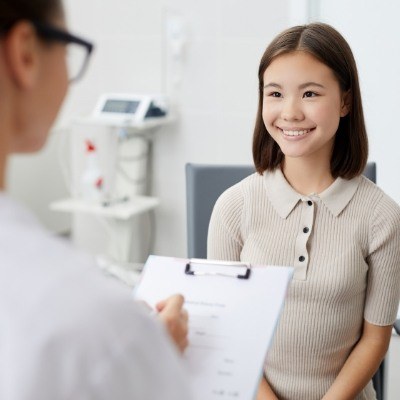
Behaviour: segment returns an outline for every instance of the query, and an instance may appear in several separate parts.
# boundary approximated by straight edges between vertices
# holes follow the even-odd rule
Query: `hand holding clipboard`
[[[273,335],[283,304],[287,288],[293,273],[293,268],[285,267],[259,266],[232,262],[226,263],[204,260],[189,260],[164,257],[150,256],[145,266],[141,280],[134,293],[136,298],[146,301],[153,308],[159,298],[166,298],[174,293],[181,293],[185,298],[185,307],[189,314],[189,346],[184,355],[184,361],[190,376],[194,400],[201,400],[251,400],[255,396],[262,373],[265,357]]]

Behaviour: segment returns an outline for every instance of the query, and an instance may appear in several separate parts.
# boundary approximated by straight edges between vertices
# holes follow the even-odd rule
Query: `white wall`
[[[215,0],[199,1],[169,1],[167,6],[176,7],[182,16],[186,18],[189,31],[185,72],[181,92],[181,119],[178,129],[170,129],[156,139],[154,151],[154,186],[155,194],[161,197],[163,205],[158,212],[157,221],[158,226],[156,251],[162,254],[186,255],[186,232],[184,166],[186,162],[213,163],[251,163],[251,139],[257,101],[257,75],[258,63],[264,49],[271,38],[287,24],[288,2],[253,0],[249,2],[229,0],[216,1]]]
[[[286,27],[293,18],[290,13],[292,1],[256,0],[85,0],[66,0],[66,9],[71,31],[81,34],[95,41],[96,50],[88,72],[82,82],[72,86],[58,125],[64,125],[71,117],[87,114],[91,112],[100,94],[107,92],[161,92],[170,86],[170,77],[166,71],[166,56],[164,27],[166,15],[177,14],[184,20],[187,29],[187,44],[185,50],[181,84],[177,91],[180,104],[180,117],[179,122],[158,133],[154,143],[153,176],[153,195],[160,197],[161,205],[156,213],[157,224],[155,254],[184,256],[186,252],[186,218],[184,166],[186,162],[211,163],[251,163],[251,139],[257,101],[257,75],[258,63],[266,46],[273,36]],[[36,162],[31,158],[16,161],[12,170],[10,182],[14,192],[27,200],[50,226],[54,226],[55,216],[39,206],[43,193],[35,191],[22,196],[21,185],[15,184],[20,176],[29,181],[29,169],[25,165]],[[65,190],[51,186],[45,189],[47,199],[65,196]],[[48,156],[42,155],[43,163],[54,162]],[[54,156],[54,148],[47,151]]]
[[[319,9],[320,19],[335,26],[344,36],[350,44],[354,53],[359,70],[365,115],[370,142],[370,160],[377,161],[377,182],[382,189],[400,203],[400,142],[399,125],[397,119],[400,108],[400,98],[399,94],[400,84],[400,38],[398,32],[398,17],[400,13],[400,3],[396,0],[388,0],[384,2],[379,2],[375,0],[338,0],[334,1],[320,0]]]
[[[166,16],[172,13],[180,15],[186,23],[188,41],[185,52],[182,82],[178,91],[181,116],[179,122],[157,134],[154,147],[153,178],[153,195],[160,197],[162,206],[157,210],[156,253],[170,255],[184,255],[186,250],[184,163],[188,162],[251,163],[250,143],[256,106],[257,65],[264,48],[273,36],[287,26],[306,21],[308,14],[315,15],[339,29],[348,40],[353,49],[359,68],[366,118],[370,139],[370,159],[378,162],[378,183],[387,193],[400,203],[400,187],[397,176],[400,169],[399,144],[396,117],[400,105],[398,96],[400,61],[396,28],[400,5],[396,0],[389,0],[380,6],[373,0],[336,1],[322,0],[287,0],[283,1],[263,0],[84,0],[66,0],[66,9],[72,30],[96,41],[96,50],[88,72],[83,81],[72,86],[60,120],[61,126],[72,117],[90,113],[100,93],[113,91],[130,92],[158,92],[170,87],[166,58],[164,26]],[[60,229],[68,225],[66,217],[49,212],[44,204],[67,194],[59,167],[54,169],[60,133],[55,132],[43,154],[27,157],[16,157],[11,164],[9,184],[11,191],[30,205],[51,228]]]

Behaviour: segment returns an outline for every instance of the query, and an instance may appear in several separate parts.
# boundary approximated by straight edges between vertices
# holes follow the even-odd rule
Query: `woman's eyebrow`
[[[281,87],[279,84],[271,82],[271,83],[266,84],[264,85],[264,89],[268,87],[282,88]]]
[[[325,88],[325,86],[316,82],[308,82],[304,83],[300,85],[299,84],[299,89],[303,89],[310,86],[316,86],[321,88]]]
[[[316,86],[321,88],[325,88],[325,86],[319,83],[309,81],[311,82],[306,82],[300,85],[299,84],[299,89],[303,89],[310,86]],[[283,87],[277,83],[271,82],[264,85],[264,89],[269,88],[267,87],[272,87],[281,89]]]

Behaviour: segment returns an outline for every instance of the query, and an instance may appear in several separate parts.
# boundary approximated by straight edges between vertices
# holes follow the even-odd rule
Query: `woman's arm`
[[[256,400],[279,400],[278,398],[273,392],[271,388],[265,378],[266,377],[263,377],[260,383],[259,388],[257,395]]]
[[[364,326],[362,335],[359,341],[350,354],[347,360],[333,384],[323,398],[323,400],[352,400],[360,393],[370,380],[379,367],[387,351],[391,336],[392,326],[377,326],[364,321]]]
[[[207,259],[231,261],[240,261],[241,252],[243,245],[241,229],[241,225],[243,209],[243,196],[241,191],[239,184],[230,188],[222,194],[215,204],[211,217],[208,231],[207,246]]]

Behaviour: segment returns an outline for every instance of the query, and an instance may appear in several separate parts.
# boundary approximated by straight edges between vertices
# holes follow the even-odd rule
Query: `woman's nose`
[[[292,98],[287,98],[282,102],[281,118],[284,120],[290,121],[295,120],[302,120],[304,117],[303,112],[299,103],[296,99]]]

